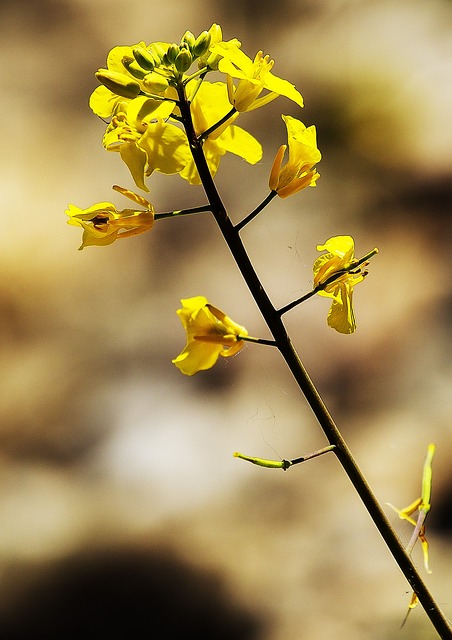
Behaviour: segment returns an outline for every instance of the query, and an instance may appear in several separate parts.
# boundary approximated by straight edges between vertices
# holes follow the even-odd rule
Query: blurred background
[[[102,630],[110,637],[150,636],[163,625],[168,639],[195,632],[199,638],[248,640],[436,638],[436,634],[420,605],[400,632],[411,591],[334,456],[329,455],[284,472],[255,467],[232,457],[234,450],[267,458],[293,458],[326,445],[322,432],[275,350],[250,344],[239,355],[193,377],[185,377],[170,363],[186,343],[176,312],[181,298],[202,294],[257,336],[268,337],[266,327],[209,215],[159,221],[151,233],[106,247],[77,251],[82,233],[66,224],[65,210],[69,202],[84,208],[102,200],[129,206],[110,186],[135,187],[118,154],[104,152],[100,141],[106,125],[89,111],[88,97],[97,84],[94,75],[114,45],[178,40],[187,28],[197,34],[218,21],[226,40],[237,36],[249,57],[261,49],[276,59],[275,73],[293,82],[305,97],[304,112],[282,97],[258,112],[242,115],[239,123],[264,144],[264,159],[253,168],[234,156],[222,159],[216,183],[235,222],[264,199],[274,154],[287,138],[281,112],[317,126],[322,159],[318,186],[285,200],[276,199],[242,234],[251,257],[272,300],[280,307],[311,289],[316,246],[333,235],[353,235],[358,257],[378,246],[366,283],[355,290],[356,334],[345,337],[326,327],[328,300],[317,297],[286,315],[288,329],[306,366],[382,504],[407,505],[420,495],[422,467],[429,442],[435,442],[433,504],[427,525],[432,573],[425,579],[447,615],[452,618],[451,324],[452,296],[450,260],[452,195],[452,2],[448,0],[280,0],[176,1],[48,0],[0,0],[2,113],[0,283],[0,634],[9,639],[53,638]],[[174,177],[155,174],[147,183],[157,212],[204,204],[203,190]],[[386,508],[402,540],[408,541],[412,530]],[[422,568],[420,548],[413,555]]]

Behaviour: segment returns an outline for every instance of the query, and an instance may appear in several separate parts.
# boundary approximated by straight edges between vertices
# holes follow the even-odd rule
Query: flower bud
[[[168,87],[168,80],[159,74],[154,72],[149,72],[143,80],[143,85],[148,92],[155,94],[162,94]]]
[[[195,42],[192,48],[192,52],[194,56],[198,57],[204,55],[207,51],[210,45],[211,41],[211,34],[207,31],[203,31],[198,37]]]
[[[156,64],[154,57],[150,52],[145,49],[141,47],[134,47],[133,50],[133,54],[136,61],[141,68],[147,71],[153,71]]]
[[[101,69],[94,76],[106,87],[116,95],[131,99],[136,98],[139,94],[141,89],[139,83],[129,77],[125,74],[118,72]]]
[[[190,50],[192,50],[196,40],[194,34],[190,31],[187,30],[184,34],[181,39],[181,45],[185,43],[187,44]]]
[[[171,44],[168,49],[165,55],[164,56],[163,61],[167,64],[172,64],[174,63],[176,58],[180,51],[180,50],[179,46],[175,44]]]
[[[214,23],[209,30],[209,32],[214,43],[215,42],[216,43],[222,41],[223,38],[221,26],[216,23]]]
[[[155,42],[156,43],[151,43],[148,50],[151,55],[154,56],[157,65],[161,63],[166,52],[165,50],[159,43]]]
[[[122,63],[126,70],[134,77],[139,80],[143,79],[148,72],[142,68],[137,62],[134,58],[126,57],[122,59]]]
[[[192,63],[193,59],[191,53],[186,49],[182,49],[178,54],[176,58],[174,63],[177,70],[181,73],[183,73],[188,70]]]

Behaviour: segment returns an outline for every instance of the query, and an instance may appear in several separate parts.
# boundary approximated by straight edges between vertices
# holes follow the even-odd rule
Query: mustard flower
[[[122,101],[117,103],[113,116],[103,138],[103,145],[107,150],[119,152],[122,159],[128,167],[136,185],[145,192],[149,190],[145,183],[145,177],[157,171],[167,174],[179,173],[186,165],[189,152],[186,136],[180,128],[165,121],[174,108],[170,102],[161,102],[143,97],[139,97],[128,103]]]
[[[362,271],[360,267],[366,259],[378,252],[376,248],[363,259],[358,261],[354,257],[354,239],[349,236],[335,236],[326,241],[324,245],[317,245],[317,251],[327,251],[327,253],[320,256],[314,263],[313,269],[314,275],[314,289],[318,289],[317,294],[333,299],[327,320],[328,325],[341,333],[348,334],[353,333],[356,329],[356,325],[353,307],[353,287],[365,278],[367,271]]]
[[[68,224],[83,227],[82,243],[79,250],[87,246],[105,246],[113,243],[116,239],[128,237],[146,232],[152,228],[154,221],[154,208],[149,202],[140,196],[121,187],[115,186],[113,188],[138,204],[145,207],[145,211],[128,209],[118,211],[113,203],[103,202],[95,204],[87,209],[81,209],[71,204],[65,213],[69,216]]]
[[[185,133],[180,127],[165,120],[173,110],[173,105],[167,101],[159,101],[141,96],[131,101],[120,100],[115,106],[113,116],[104,136],[103,145],[107,150],[119,152],[122,159],[128,167],[136,185],[144,191],[148,191],[145,181],[146,177],[157,171],[168,175],[178,173],[191,184],[200,184],[200,180]],[[212,132],[205,140],[203,148],[211,174],[215,175],[222,155],[231,152],[254,164],[262,158],[262,148],[259,142],[250,134],[232,123],[239,114],[235,114],[226,122]],[[221,119],[229,109],[226,85],[220,82],[211,84],[205,80],[200,87],[191,105],[191,111],[196,134],[200,135]]]
[[[316,138],[316,130],[314,126],[307,127],[297,119],[290,116],[281,115],[287,127],[289,155],[288,162],[281,168],[287,145],[281,145],[275,157],[269,179],[269,186],[272,191],[276,191],[279,197],[285,198],[309,186],[315,186],[317,180],[320,176],[313,166],[321,160],[321,154],[317,147]]]
[[[237,353],[244,346],[244,341],[240,339],[241,336],[245,337],[249,335],[244,327],[237,324],[217,308],[208,303],[207,299],[201,295],[187,299],[181,299],[182,308],[177,311],[183,326],[187,333],[187,344],[183,350],[172,362],[186,375],[193,375],[199,371],[211,368],[216,362],[219,356],[228,357]]]
[[[288,98],[303,108],[303,99],[301,95],[291,83],[272,74],[274,61],[260,50],[252,61],[240,48],[240,43],[232,42],[219,42],[209,47],[212,53],[221,56],[218,66],[218,70],[230,77],[228,81],[230,102],[239,111],[249,111],[265,105],[280,95]],[[237,88],[233,86],[232,78],[239,79]],[[259,96],[265,88],[269,93],[260,98]]]
[[[248,163],[254,164],[262,159],[262,146],[253,136],[241,128],[231,123],[238,117],[238,112],[217,128],[204,140],[203,149],[212,177],[218,169],[221,157],[229,152],[244,158]],[[226,85],[221,82],[212,83],[204,81],[200,87],[191,106],[192,119],[196,134],[199,136],[222,118],[230,109]],[[187,143],[186,166],[179,174],[191,184],[200,184],[200,179]]]

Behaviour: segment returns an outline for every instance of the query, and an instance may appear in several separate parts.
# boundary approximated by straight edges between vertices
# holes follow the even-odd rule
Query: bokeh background
[[[452,2],[445,0],[199,1],[1,0],[0,9],[2,113],[0,278],[0,634],[7,639],[55,638],[101,630],[111,637],[150,637],[163,625],[168,639],[195,632],[199,638],[258,640],[436,638],[422,607],[415,609],[400,632],[411,591],[334,457],[326,456],[283,473],[255,467],[232,457],[234,450],[269,458],[293,458],[323,446],[326,440],[275,350],[250,345],[236,357],[188,379],[170,363],[185,343],[177,313],[180,298],[203,294],[256,335],[267,337],[266,328],[212,220],[207,215],[157,223],[152,233],[102,248],[90,247],[79,253],[80,232],[66,225],[64,211],[69,201],[83,208],[106,199],[127,206],[111,185],[134,186],[118,155],[106,153],[100,144],[104,126],[88,109],[88,96],[97,84],[93,75],[114,45],[158,40],[177,41],[187,28],[196,34],[218,21],[226,39],[237,37],[250,57],[261,48],[276,59],[275,73],[293,81],[306,99],[301,120],[317,126],[322,157],[319,185],[287,200],[275,200],[242,235],[255,265],[274,303],[281,306],[310,289],[316,246],[332,235],[352,234],[359,256],[378,246],[367,281],[354,292],[358,329],[353,336],[342,336],[326,327],[327,301],[318,297],[287,315],[287,325],[301,356],[381,502],[404,506],[418,497],[427,443],[435,442],[433,506],[428,523],[432,571],[426,581],[448,616],[452,615],[451,327],[452,77]],[[286,138],[281,112],[300,117],[297,107],[282,97],[263,110],[241,116],[241,123],[264,144],[264,160],[253,168],[235,157],[223,159],[216,182],[234,221],[250,211],[265,197],[273,155]],[[148,185],[157,212],[204,204],[202,191],[178,178],[155,174]],[[401,539],[408,541],[411,531],[387,508]],[[422,567],[419,548],[413,554]]]

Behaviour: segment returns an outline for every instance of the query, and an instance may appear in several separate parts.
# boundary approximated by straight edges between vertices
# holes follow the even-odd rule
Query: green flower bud
[[[153,71],[156,64],[155,58],[150,52],[145,49],[141,47],[134,47],[133,52],[134,58],[141,68],[147,71]]]
[[[207,67],[211,70],[217,71],[219,62],[221,60],[221,56],[217,54],[212,53],[206,58],[205,56],[203,59],[203,65],[201,66],[205,66]]]
[[[211,27],[209,31],[215,43],[219,42],[223,39],[221,26],[216,23],[214,23]]]
[[[188,70],[191,65],[193,61],[192,55],[188,49],[182,49],[177,56],[174,63],[177,70],[181,73],[183,73]]]
[[[164,54],[163,62],[170,65],[174,63],[176,58],[180,51],[180,50],[179,46],[175,44],[171,44],[168,49],[165,55]]]
[[[210,45],[211,41],[211,34],[207,31],[203,31],[198,37],[195,42],[192,48],[192,52],[194,56],[198,57],[204,55],[207,51]]]
[[[192,50],[196,40],[194,34],[190,31],[187,30],[184,34],[181,39],[181,45],[185,43],[187,44],[190,50]]]
[[[126,57],[122,59],[122,63],[125,68],[132,76],[139,80],[142,80],[148,72],[141,67],[134,58]]]
[[[162,62],[165,55],[165,50],[162,46],[157,43],[152,43],[149,48],[149,53],[154,56],[156,64],[157,65],[158,65]]]
[[[119,96],[131,99],[136,98],[141,91],[140,84],[126,75],[119,72],[111,71],[103,69],[100,69],[95,75],[98,80],[112,92]]]
[[[168,87],[168,80],[159,74],[154,72],[149,72],[143,80],[143,85],[149,93],[158,94],[162,94]]]

